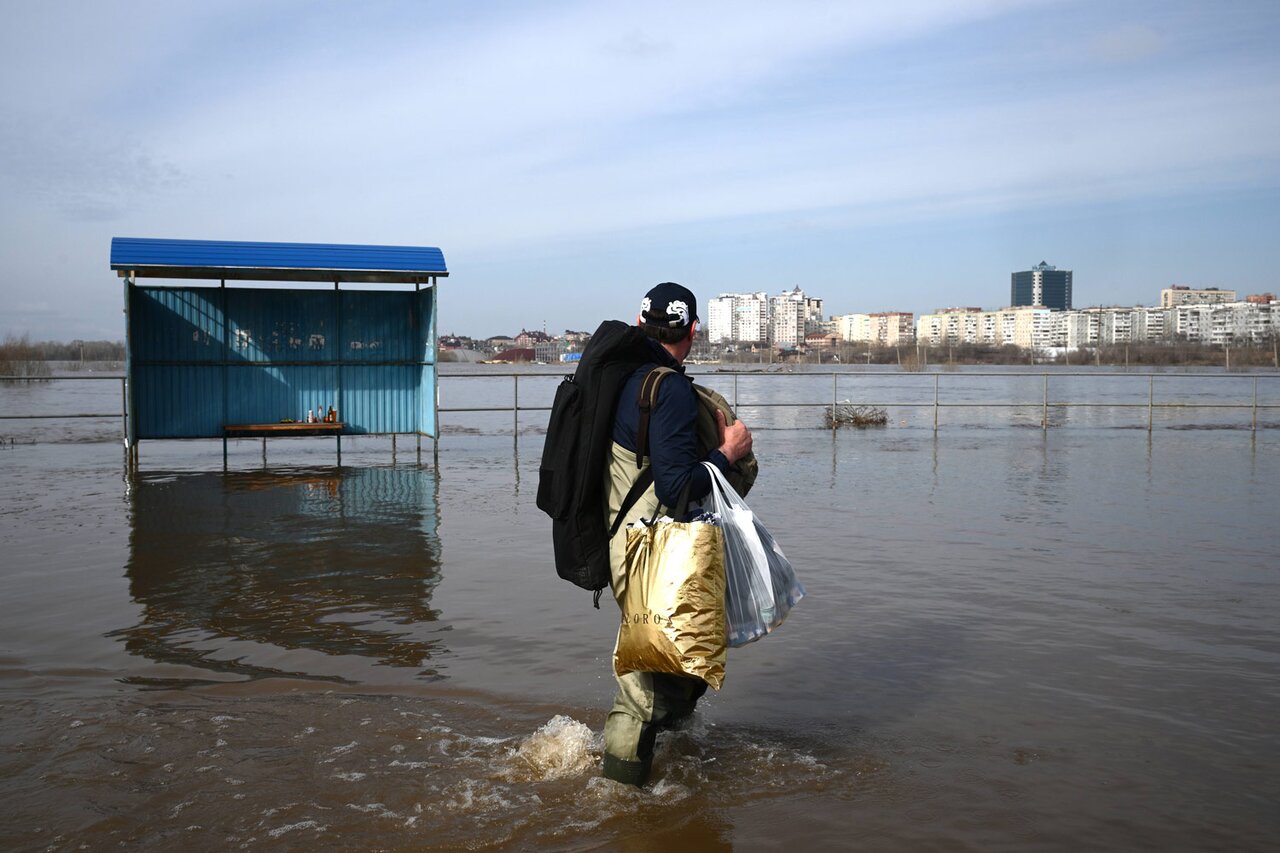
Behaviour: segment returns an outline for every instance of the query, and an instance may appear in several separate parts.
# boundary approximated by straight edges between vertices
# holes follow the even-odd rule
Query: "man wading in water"
[[[654,481],[633,506],[610,544],[610,565],[613,590],[617,590],[623,566],[627,523],[652,516],[659,507],[669,515],[689,481],[689,501],[696,501],[709,494],[712,478],[700,462],[709,460],[727,475],[731,464],[751,453],[752,435],[740,420],[726,427],[723,413],[717,413],[720,435],[720,446],[699,459],[696,421],[700,404],[691,382],[684,375],[683,363],[689,354],[699,324],[695,294],[679,284],[667,282],[652,288],[643,300],[637,324],[647,336],[653,360],[637,369],[623,386],[615,414],[607,481],[608,524],[612,525],[628,491],[651,465]],[[649,777],[657,732],[690,715],[708,685],[699,678],[662,673],[632,672],[617,677],[619,688],[605,726],[603,775],[623,783],[643,785]],[[657,365],[677,371],[658,386],[658,396],[649,416],[645,467],[637,467],[640,421],[640,392],[643,379]]]

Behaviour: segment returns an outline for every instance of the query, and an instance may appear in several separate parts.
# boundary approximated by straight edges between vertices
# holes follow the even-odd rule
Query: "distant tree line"
[[[1007,365],[1052,363],[1062,365],[1226,366],[1231,367],[1270,366],[1280,370],[1280,354],[1276,340],[1254,343],[1238,343],[1225,346],[1171,339],[1157,342],[1139,342],[1087,347],[1048,356],[1040,352],[1010,344],[955,343],[934,345],[910,343],[888,346],[860,342],[803,350],[779,350],[761,346],[754,350],[740,348],[732,352],[708,345],[695,347],[692,358],[725,363],[780,363],[898,365],[905,370],[921,370],[933,365]]]
[[[1277,351],[1277,341],[1254,343],[1239,343],[1226,346],[1218,346],[1172,339],[1167,341],[1122,343],[1083,348],[1075,352],[1058,356],[1057,363],[1063,364],[1148,365],[1170,366],[1175,365],[1245,367],[1270,366],[1280,368],[1280,355]]]
[[[119,341],[89,341],[75,340],[68,342],[45,341],[33,343],[26,334],[19,337],[8,333],[0,345],[0,376],[42,377],[51,375],[50,362],[120,362],[124,360],[124,343]]]
[[[125,357],[125,347],[123,341],[113,341],[99,340],[93,341],[76,339],[68,342],[46,341],[28,343],[25,334],[19,341],[30,348],[29,352],[34,352],[37,359],[48,361],[123,361]],[[6,346],[13,338],[11,336],[6,338]]]

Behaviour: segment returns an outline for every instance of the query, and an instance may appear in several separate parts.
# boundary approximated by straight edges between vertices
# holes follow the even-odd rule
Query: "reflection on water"
[[[317,469],[236,473],[152,474],[139,477],[130,488],[130,547],[126,569],[131,597],[142,610],[138,623],[110,634],[121,638],[130,652],[155,661],[250,678],[284,675],[343,680],[344,666],[316,666],[296,651],[372,659],[379,665],[416,668],[427,678],[438,675],[429,662],[441,650],[437,626],[438,612],[429,605],[439,577],[441,557],[436,473],[415,468]]]
[[[749,498],[811,591],[777,634],[731,655],[725,689],[704,699],[689,727],[660,736],[652,786],[627,790],[598,776],[617,617],[554,576],[546,518],[531,500],[541,449],[531,439],[455,433],[442,443],[440,473],[386,465],[381,445],[366,470],[279,469],[274,473],[154,475],[122,485],[115,448],[21,446],[0,456],[0,802],[0,849],[146,847],[586,850],[830,849],[975,850],[1273,850],[1277,836],[1275,708],[1280,707],[1280,546],[1274,514],[1280,456],[1277,431],[1048,429],[1028,425],[852,430],[759,430],[755,448],[766,469]],[[157,458],[213,464],[207,452],[185,446]]]

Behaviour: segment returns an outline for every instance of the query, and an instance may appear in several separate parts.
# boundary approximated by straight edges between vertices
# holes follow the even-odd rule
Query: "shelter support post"
[[[126,465],[131,474],[136,464],[135,448],[137,441],[137,413],[134,404],[135,387],[133,381],[134,362],[132,357],[134,337],[132,305],[135,283],[135,276],[132,270],[125,276],[124,301],[126,347],[125,358],[124,401],[124,418],[125,434],[124,441],[127,452]]]
[[[335,404],[339,412],[346,412],[346,405],[343,396],[343,376],[344,370],[342,360],[343,349],[346,338],[343,326],[344,318],[342,311],[342,303],[339,280],[334,280],[334,306],[336,351],[335,377],[336,387],[334,393]],[[336,435],[336,464],[341,468],[341,433]]]
[[[225,277],[219,284],[221,337],[222,341],[221,376],[222,391],[221,408],[221,424],[230,423],[229,412],[230,399],[229,382],[230,338],[231,331],[228,316],[228,296]],[[226,467],[226,435],[224,431],[223,435],[224,453],[224,471]]]

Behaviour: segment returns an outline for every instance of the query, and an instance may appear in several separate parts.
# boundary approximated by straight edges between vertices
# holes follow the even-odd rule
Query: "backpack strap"
[[[648,488],[654,482],[654,475],[651,467],[640,475],[624,498],[609,532],[609,539],[612,539],[620,528],[623,521],[631,509]]]
[[[637,438],[636,461],[637,469],[644,468],[644,459],[648,452],[648,430],[651,411],[657,406],[659,385],[666,376],[677,372],[668,367],[656,366],[647,373],[642,382],[639,394],[639,402],[640,416]]]

